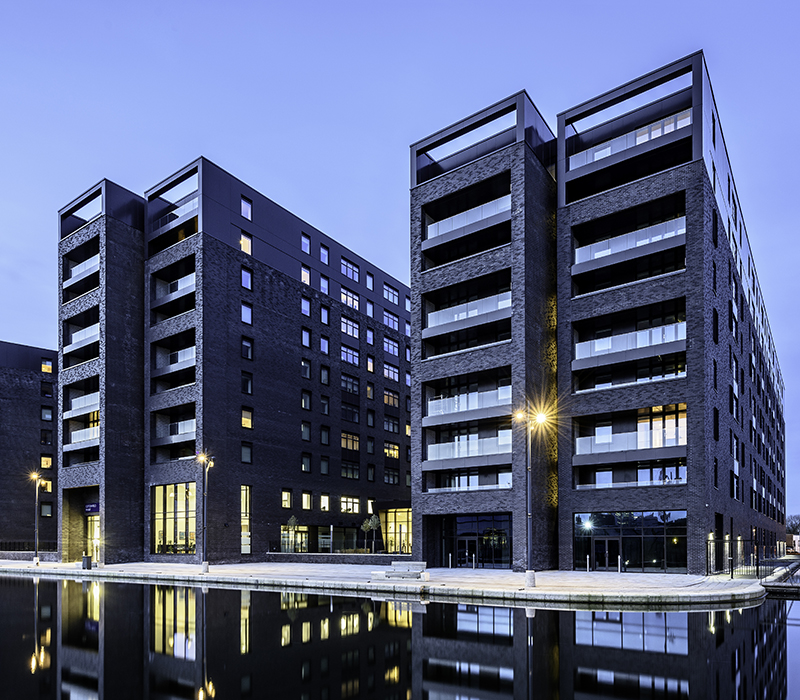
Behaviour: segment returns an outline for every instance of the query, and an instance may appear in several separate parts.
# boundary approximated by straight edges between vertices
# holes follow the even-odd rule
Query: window
[[[385,388],[384,393],[384,404],[390,407],[399,408],[399,393]]]
[[[341,386],[342,390],[352,394],[359,395],[359,379],[350,375],[342,374],[341,377]]]
[[[247,485],[240,485],[240,511],[241,515],[240,520],[240,554],[251,554],[251,532],[252,534],[251,522],[252,487]],[[247,601],[245,609],[245,592],[243,590],[242,595],[242,623],[247,626],[242,630],[243,634],[241,639],[242,643],[242,654],[249,650],[249,591],[247,591]],[[246,610],[247,617],[244,616]]]
[[[303,453],[301,457],[301,472],[311,473],[311,454]]]
[[[719,333],[718,328],[719,324],[718,317],[718,311],[714,307],[712,315],[712,332],[714,344],[719,342]]]
[[[395,443],[386,441],[384,443],[384,454],[386,458],[399,459],[399,445]]]
[[[389,363],[384,363],[384,377],[392,380],[396,382],[399,381],[399,368],[396,366]]]
[[[241,321],[247,324],[252,325],[253,313],[252,305],[245,302],[241,302]]]
[[[49,406],[41,406],[41,421],[53,421],[53,408]]]
[[[320,458],[320,473],[323,475],[329,475],[329,459],[326,455]]]
[[[406,337],[411,335],[411,325],[409,321],[405,321],[405,329],[404,333]]]
[[[384,472],[384,483],[394,485],[399,485],[399,469],[390,467],[385,467]]]
[[[375,390],[374,388],[374,384],[368,381],[367,386],[367,399],[370,400],[374,400],[374,394]]]
[[[49,382],[41,382],[40,385],[41,397],[46,398],[53,398],[53,384]]]
[[[342,513],[349,513],[358,514],[360,511],[360,502],[358,497],[346,496],[340,496],[340,508]]]
[[[341,349],[341,360],[350,364],[357,366],[359,365],[359,351],[356,349],[342,344]]]
[[[411,360],[411,354],[410,347],[406,345],[405,350],[405,356],[406,362],[410,362]]]
[[[384,310],[383,317],[383,321],[386,326],[395,330],[399,330],[399,318],[394,314],[388,311]]]
[[[301,297],[301,313],[306,316],[310,316],[311,312],[311,300],[305,297]]]
[[[406,386],[411,386],[411,373],[406,371],[405,376],[405,380]]]
[[[329,494],[322,493],[320,497],[320,510],[327,513],[330,509],[330,498]]]
[[[359,337],[359,323],[343,316],[341,319],[341,331],[347,335],[355,338]]]
[[[312,493],[305,491],[303,491],[302,494],[301,506],[303,510],[312,510]]]
[[[373,318],[374,316],[374,306],[372,302],[368,300],[366,302],[366,313],[368,317]]]
[[[281,504],[282,508],[292,508],[292,491],[288,489],[283,489],[281,493]]]
[[[368,272],[366,274],[366,285],[367,289],[372,291],[374,288],[374,277],[372,273]]]
[[[411,473],[410,471],[406,471],[406,484],[405,482],[406,487],[411,487]],[[410,458],[407,458],[407,461],[410,461]]]
[[[253,429],[253,409],[248,407],[242,407],[241,412],[241,424],[242,428],[249,429]]]
[[[40,479],[39,484],[39,488],[41,492],[52,493],[52,479]]]
[[[326,446],[330,444],[330,428],[327,426],[321,426],[320,435],[320,443]]]
[[[309,360],[303,358],[301,361],[301,376],[304,378],[309,378],[310,380],[311,374],[311,364]]]
[[[367,412],[367,426],[370,427],[374,427],[375,425],[375,411],[372,409],[368,409]]]
[[[330,400],[328,396],[320,396],[320,401],[321,413],[324,415],[329,415],[329,408]]]
[[[329,383],[330,367],[323,365],[321,365],[320,370],[320,383],[324,385],[328,385]]]
[[[243,359],[253,360],[254,343],[253,339],[246,336],[242,336],[241,341],[241,355]]]
[[[49,454],[41,454],[40,457],[40,468],[45,469],[51,469],[53,464],[53,456]]]
[[[320,350],[322,354],[329,355],[329,338],[325,336],[321,336],[320,341]]]
[[[359,449],[360,436],[356,434],[350,433],[342,430],[341,437],[341,448],[351,450],[358,451]]]
[[[359,310],[359,295],[344,287],[341,287],[341,301],[348,306],[355,310]]]
[[[252,395],[253,393],[253,375],[248,372],[242,372],[241,380],[242,393]]]
[[[53,363],[52,359],[46,358],[42,358],[41,363],[41,371],[44,373],[52,373],[53,369]]]
[[[248,442],[241,442],[241,462],[247,464],[252,464],[252,443]]]
[[[329,325],[329,308],[325,306],[321,306],[320,311],[320,322],[326,325]]]
[[[252,201],[242,195],[241,200],[241,216],[246,219],[252,221]]]
[[[301,269],[301,281],[303,284],[310,285],[311,283],[311,269],[302,264]]]
[[[358,463],[343,461],[341,467],[341,477],[349,479],[359,479],[360,473],[360,468]]]
[[[366,334],[366,340],[368,345],[374,345],[374,334],[373,330],[369,329],[367,329]]]
[[[40,444],[45,445],[52,445],[53,435],[53,430],[41,430],[40,437]]]
[[[52,503],[46,502],[40,503],[40,517],[52,517],[53,512],[53,508]]]
[[[357,283],[359,282],[359,267],[355,264],[343,257],[341,259],[341,274]]]
[[[367,356],[366,368],[368,372],[373,373],[374,373],[375,369],[374,370],[375,361],[374,357],[370,355]]]
[[[327,276],[320,275],[320,291],[328,296],[329,293],[329,280]]]
[[[323,264],[328,265],[329,263],[329,249],[325,244],[320,244],[320,260]]]
[[[399,356],[399,344],[395,341],[387,337],[384,337],[383,346],[385,352],[395,356]]]
[[[375,466],[371,464],[369,464],[367,470],[367,480],[370,482],[374,482],[375,478]]]
[[[384,428],[387,432],[399,434],[399,420],[396,418],[388,416],[384,416]]]
[[[374,509],[375,503],[374,499],[368,499],[367,508],[367,513],[371,515],[374,514]]]
[[[374,454],[375,452],[375,441],[373,437],[367,437],[367,454]]]
[[[310,254],[311,244],[311,240],[309,236],[305,233],[301,233],[301,249],[303,253]]]
[[[408,437],[412,436],[411,435],[411,426],[410,422],[407,421],[405,424],[405,435]]]
[[[410,313],[411,311],[411,301],[409,296],[405,296],[405,310]]]
[[[248,255],[252,255],[253,242],[251,236],[243,231],[240,231],[240,250]]]
[[[310,422],[306,421],[301,421],[301,439],[304,441],[310,441],[311,437],[311,426]]]
[[[398,290],[389,285],[384,282],[383,289],[383,295],[385,299],[396,305],[400,304],[399,303],[399,294]]]
[[[252,270],[242,265],[241,272],[241,285],[244,289],[252,290]]]
[[[301,333],[301,342],[303,346],[309,348],[311,344],[311,331],[306,328],[302,328]]]
[[[358,424],[359,422],[359,406],[350,404],[344,403],[342,405],[342,419],[346,421]]]

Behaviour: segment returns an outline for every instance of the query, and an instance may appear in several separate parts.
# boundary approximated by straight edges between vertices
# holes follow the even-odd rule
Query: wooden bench
[[[373,579],[411,579],[428,581],[430,577],[427,571],[425,562],[408,561],[393,561],[391,564],[391,569],[387,571],[374,571],[370,574]]]

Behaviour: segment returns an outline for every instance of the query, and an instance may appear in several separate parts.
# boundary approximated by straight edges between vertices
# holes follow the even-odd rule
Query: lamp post
[[[209,567],[207,553],[207,496],[208,470],[214,466],[214,457],[202,452],[198,457],[198,461],[204,465],[203,470],[203,550],[202,573],[208,573]]]
[[[548,420],[548,416],[543,411],[520,411],[516,414],[517,420],[525,420],[526,434],[526,505],[527,527],[527,555],[525,577],[525,587],[535,587],[535,571],[533,565],[532,539],[533,535],[532,518],[532,476],[531,472],[532,452],[532,446],[531,439],[533,426],[543,427]]]
[[[30,479],[34,482],[35,488],[35,505],[34,538],[35,550],[33,562],[34,566],[39,566],[39,561],[38,543],[39,541],[39,506],[38,502],[39,498],[39,489],[41,478],[41,474],[38,472],[32,472],[30,475]]]

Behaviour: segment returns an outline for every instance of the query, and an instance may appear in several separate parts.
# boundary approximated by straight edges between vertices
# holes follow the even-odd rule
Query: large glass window
[[[348,306],[355,310],[359,310],[359,295],[344,287],[341,287],[341,301]]]
[[[341,270],[342,274],[355,282],[359,282],[359,266],[343,257],[341,259]]]
[[[251,554],[251,515],[252,487],[248,485],[241,485],[241,550],[241,554]]]
[[[152,518],[151,537],[151,553],[160,554],[194,554],[196,550],[196,484],[192,482],[151,486],[151,508]]]

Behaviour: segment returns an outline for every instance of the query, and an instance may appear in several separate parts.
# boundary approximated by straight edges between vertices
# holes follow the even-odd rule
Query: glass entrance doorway
[[[477,553],[477,537],[459,537],[457,541],[457,567],[472,567],[474,560],[476,563]]]
[[[100,531],[100,519],[99,515],[90,515],[86,517],[86,554],[91,556],[93,562],[99,561]]]
[[[616,538],[594,538],[594,569],[598,571],[606,571],[617,570],[620,553],[620,540]]]

